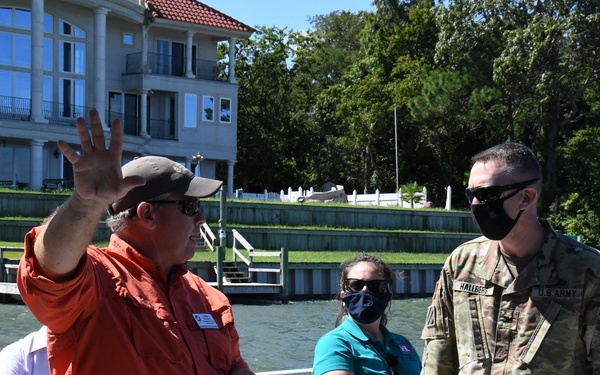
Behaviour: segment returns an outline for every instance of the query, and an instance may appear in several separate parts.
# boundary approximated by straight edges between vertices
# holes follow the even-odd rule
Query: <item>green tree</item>
[[[236,77],[239,83],[238,102],[238,159],[235,178],[238,184],[248,191],[261,191],[265,188],[271,191],[285,189],[297,180],[296,173],[303,169],[297,165],[296,153],[289,151],[294,150],[302,136],[303,128],[290,126],[292,86],[293,77],[288,66],[288,61],[294,53],[290,43],[293,33],[283,29],[260,27],[251,39],[238,41],[236,55]]]
[[[292,67],[295,77],[295,84],[298,94],[296,103],[294,119],[306,129],[310,148],[307,157],[308,183],[318,186],[328,181],[345,186],[345,189],[351,191],[356,188],[357,163],[360,163],[355,156],[353,138],[342,115],[337,111],[341,101],[343,86],[339,84],[361,55],[358,37],[364,26],[367,13],[333,12],[327,15],[316,16],[311,19],[315,29],[306,35],[296,39],[296,53]]]
[[[581,122],[591,113],[584,100],[599,78],[599,63],[597,51],[600,47],[600,4],[595,0],[573,1],[556,0],[516,3],[497,0],[482,2],[475,0],[460,0],[438,5],[437,19],[441,31],[436,53],[436,67],[452,71],[464,70],[472,79],[471,89],[465,93],[465,97],[472,98],[472,94],[478,90],[494,93],[494,104],[489,106],[497,115],[487,119],[483,111],[479,119],[471,118],[470,126],[484,123],[484,129],[480,133],[486,136],[478,143],[482,149],[498,142],[499,135],[504,140],[511,139],[522,142],[539,151],[543,163],[545,178],[545,201],[555,202],[557,195],[557,149],[575,129],[586,126]],[[471,115],[478,113],[469,106],[465,112]]]
[[[418,88],[418,73],[422,64],[433,55],[435,43],[435,25],[430,1],[399,2],[395,1],[377,1],[377,13],[368,16],[363,30],[360,34],[361,48],[361,56],[344,75],[338,84],[330,89],[327,93],[337,95],[338,100],[333,116],[346,129],[345,150],[354,160],[351,168],[345,170],[353,174],[347,178],[356,189],[365,192],[371,192],[376,188],[395,191],[395,120],[399,131],[399,157],[402,161],[400,173],[404,177],[420,173],[408,159],[415,155],[415,144],[418,144],[418,133],[414,131],[414,123],[408,121],[406,101]],[[394,119],[394,105],[396,105],[398,116]]]

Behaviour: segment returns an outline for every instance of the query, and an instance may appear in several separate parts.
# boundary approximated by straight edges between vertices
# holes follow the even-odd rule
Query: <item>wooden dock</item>
[[[18,288],[16,284],[16,276],[18,265],[18,261],[11,261],[4,258],[4,251],[22,251],[22,248],[8,247],[0,247],[0,296],[3,296],[0,300],[4,300],[6,296],[7,297],[20,300],[21,299],[20,294]]]
[[[15,296],[19,296],[20,298],[20,294],[16,283],[10,282],[0,282],[0,294],[7,295]]]

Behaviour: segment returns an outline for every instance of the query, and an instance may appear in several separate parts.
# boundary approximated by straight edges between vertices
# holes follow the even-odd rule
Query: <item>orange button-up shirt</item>
[[[90,246],[82,259],[74,278],[63,282],[54,282],[40,275],[35,265],[33,247],[36,231],[35,227],[25,236],[25,253],[20,263],[17,281],[22,298],[37,319],[49,328],[48,339],[48,352],[53,374],[178,374],[196,374],[201,375],[224,374],[235,368],[249,368],[240,355],[239,340],[228,298],[182,266],[173,268],[169,283],[163,270],[154,262],[143,256],[116,235],[112,235],[108,249],[101,249]]]

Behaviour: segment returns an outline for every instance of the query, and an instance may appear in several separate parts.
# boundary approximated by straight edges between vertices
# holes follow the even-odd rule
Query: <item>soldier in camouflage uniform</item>
[[[600,374],[600,252],[556,232],[548,222],[537,217],[537,203],[541,188],[541,169],[531,150],[517,143],[505,143],[486,150],[474,157],[467,192],[473,215],[483,235],[458,247],[445,262],[428,311],[422,337],[425,341],[422,374]]]

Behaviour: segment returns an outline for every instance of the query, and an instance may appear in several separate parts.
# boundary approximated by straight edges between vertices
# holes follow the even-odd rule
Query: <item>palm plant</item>
[[[423,188],[416,182],[411,182],[404,184],[400,187],[399,192],[402,201],[410,203],[411,208],[414,208],[414,204],[418,204],[424,199]]]

